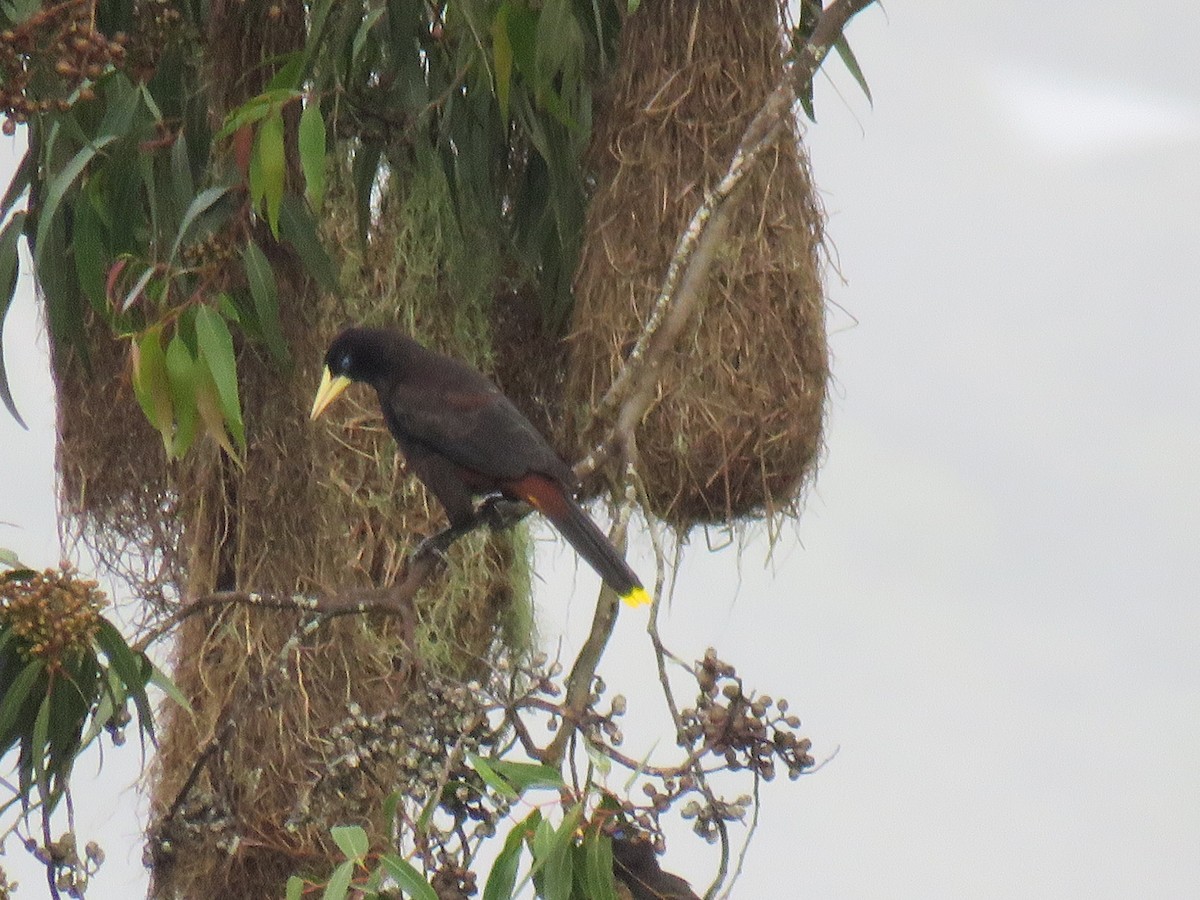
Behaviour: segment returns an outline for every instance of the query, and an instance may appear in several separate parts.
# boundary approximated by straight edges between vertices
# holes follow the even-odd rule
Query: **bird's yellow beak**
[[[310,420],[314,420],[352,383],[350,378],[344,375],[333,376],[327,366],[323,372],[323,376],[313,403],[310,415]]]

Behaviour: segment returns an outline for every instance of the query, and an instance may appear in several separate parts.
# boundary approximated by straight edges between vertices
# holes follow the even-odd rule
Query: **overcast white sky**
[[[687,556],[665,630],[669,644],[690,657],[715,643],[755,687],[790,699],[820,757],[840,751],[820,773],[771,791],[736,897],[889,898],[1200,898],[1200,464],[1200,85],[1194,62],[1200,7],[1180,0],[1143,7],[1079,2],[976,4],[931,0],[863,13],[849,31],[875,96],[872,110],[835,62],[833,84],[821,82],[809,143],[846,283],[831,287],[835,387],[825,464],[800,526],[764,569],[762,548],[708,554],[701,538]],[[52,412],[42,337],[29,353],[36,315],[29,301],[15,308],[6,327],[5,354],[29,433],[0,416],[0,521],[0,541],[38,565],[55,560],[52,490]],[[131,897],[140,859],[136,825],[119,816],[106,828],[94,823],[111,859],[89,895],[96,900]],[[593,582],[564,552],[547,549],[544,562],[554,603],[574,578],[580,592],[569,607],[546,608],[543,630],[577,635],[586,625]],[[619,686],[648,676],[642,620],[628,613],[618,633],[629,667],[606,673]],[[703,858],[676,842],[667,865],[703,882]],[[110,775],[80,807],[103,812],[129,780]]]

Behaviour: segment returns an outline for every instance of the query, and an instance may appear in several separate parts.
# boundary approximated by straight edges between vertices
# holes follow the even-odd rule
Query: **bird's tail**
[[[539,475],[527,475],[513,485],[514,493],[548,518],[576,551],[618,595],[629,606],[639,606],[650,602],[651,598],[636,575],[607,537],[560,483],[555,480]]]

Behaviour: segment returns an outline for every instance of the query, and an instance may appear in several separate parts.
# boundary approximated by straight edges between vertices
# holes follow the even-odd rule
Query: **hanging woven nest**
[[[699,310],[663,367],[657,400],[638,433],[640,469],[653,513],[680,527],[766,516],[788,508],[797,498],[819,455],[828,369],[821,270],[822,218],[805,157],[791,127],[748,179],[707,282]],[[598,112],[589,159],[598,187],[589,204],[583,257],[578,271],[566,386],[567,414],[562,442],[577,459],[609,422],[588,423],[650,311],[680,236],[710,186],[724,174],[744,128],[781,77],[783,48],[779,4],[774,0],[667,0],[646,4],[625,22],[617,71]]]

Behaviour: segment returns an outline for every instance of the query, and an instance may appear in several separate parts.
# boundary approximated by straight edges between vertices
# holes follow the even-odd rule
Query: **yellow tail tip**
[[[636,586],[621,597],[624,603],[632,607],[637,607],[650,604],[652,599],[648,592],[642,586]]]

